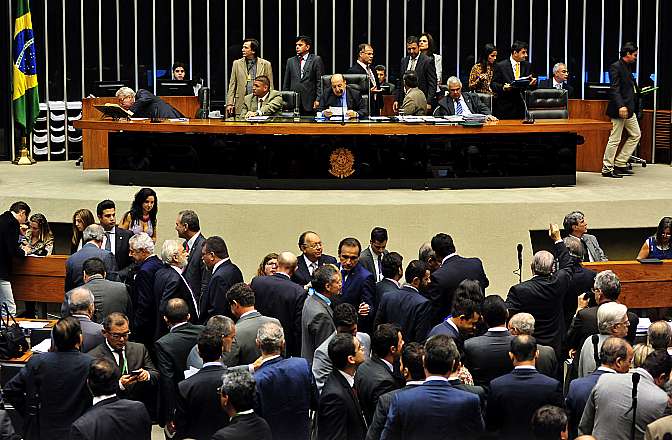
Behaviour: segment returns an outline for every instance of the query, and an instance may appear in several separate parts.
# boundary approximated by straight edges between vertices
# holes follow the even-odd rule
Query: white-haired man
[[[548,376],[552,377],[557,373],[558,363],[554,349],[546,345],[541,344],[537,344],[537,349],[539,353],[536,359],[536,367],[539,372]],[[523,335],[534,336],[535,330],[535,319],[531,314],[522,312],[515,315],[508,322],[507,326],[511,335],[516,336]]]
[[[625,305],[614,302],[611,302],[600,305],[597,312],[597,317],[599,333],[585,340],[581,349],[578,361],[578,377],[583,377],[592,373],[599,365],[598,359],[600,350],[605,340],[612,336],[624,339],[628,332],[629,323],[628,316],[628,310]]]
[[[568,68],[563,62],[559,62],[554,65],[552,70],[553,76],[547,79],[539,81],[539,85],[538,88],[553,88],[561,90],[567,90],[568,97],[573,97],[573,87],[567,83],[568,77]]]
[[[149,235],[143,232],[133,236],[129,240],[129,254],[138,266],[134,283],[134,295],[133,295],[135,315],[133,329],[134,341],[144,343],[148,346],[153,346],[156,327],[158,309],[154,294],[154,284],[156,272],[163,267],[163,263],[154,253],[154,243]]]
[[[437,109],[434,114],[436,116],[457,115],[486,114],[486,120],[493,121],[497,120],[488,106],[482,102],[477,94],[473,92],[462,92],[462,84],[459,78],[452,76],[447,80],[448,90],[448,94],[439,101]]]
[[[93,224],[85,228],[82,239],[83,243],[82,248],[68,258],[66,262],[65,289],[65,293],[84,284],[84,277],[83,270],[84,262],[91,258],[98,258],[104,263],[107,275],[112,274],[116,272],[117,266],[114,255],[108,250],[102,249],[103,242],[105,238],[105,231],[101,225]]]
[[[140,89],[136,92],[128,87],[122,87],[115,93],[121,107],[131,112],[134,117],[155,118],[184,118],[183,114],[169,104],[145,89]]]

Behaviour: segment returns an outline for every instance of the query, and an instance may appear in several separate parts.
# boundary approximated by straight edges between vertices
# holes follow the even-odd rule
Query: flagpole
[[[11,98],[10,112],[11,140],[9,144],[11,147],[11,159],[13,163],[16,159],[15,130],[15,128],[13,94],[13,78],[14,54],[14,39],[13,35],[14,23],[14,14],[12,8],[12,2],[11,0],[7,2],[8,6],[9,34],[10,47],[9,54],[9,77],[12,81],[9,81],[10,85],[10,94]]]

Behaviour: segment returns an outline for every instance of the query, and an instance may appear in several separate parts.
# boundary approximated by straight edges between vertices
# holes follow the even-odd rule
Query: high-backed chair
[[[359,92],[362,98],[364,106],[368,109],[369,91],[368,85],[369,83],[369,79],[367,75],[363,74],[342,74],[348,86],[352,87]],[[323,94],[326,94],[326,91],[331,89],[331,79],[332,75],[323,75],[321,78]]]
[[[493,106],[493,96],[492,94],[476,92],[476,93],[483,104],[485,104],[489,109],[492,114]]]
[[[292,91],[280,91],[283,101],[282,110],[281,108],[280,116],[285,117],[292,117],[295,109],[300,101],[300,96],[298,92]]]
[[[529,112],[535,119],[568,119],[568,94],[566,90],[562,89],[549,88],[543,89],[529,90],[525,92],[525,97]]]

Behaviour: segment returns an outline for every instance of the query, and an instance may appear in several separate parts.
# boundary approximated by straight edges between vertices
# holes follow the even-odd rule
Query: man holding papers
[[[346,81],[341,74],[334,74],[331,78],[331,89],[324,90],[318,111],[322,111],[325,117],[331,117],[335,111],[331,108],[339,108],[337,109],[347,108],[346,116],[350,118],[362,118],[368,116],[368,111],[364,102],[361,97],[359,92],[347,85]]]
[[[240,117],[249,118],[259,116],[272,116],[278,114],[282,109],[283,100],[281,93],[275,90],[270,90],[270,81],[268,77],[264,75],[260,75],[253,80],[252,93],[245,96],[243,102],[241,109],[238,115]]]
[[[447,83],[449,91],[447,96],[444,97],[439,101],[437,110],[435,111],[434,116],[446,116],[457,115],[466,116],[474,114],[481,114],[486,115],[486,120],[491,121],[497,121],[496,117],[492,116],[490,109],[482,102],[477,94],[472,92],[462,93],[462,83],[457,77],[453,76],[448,79]]]

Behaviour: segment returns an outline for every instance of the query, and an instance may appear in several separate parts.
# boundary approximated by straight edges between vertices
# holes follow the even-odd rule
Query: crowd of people
[[[387,249],[388,231],[380,226],[372,229],[368,247],[352,236],[341,239],[336,256],[327,255],[318,232],[308,230],[298,237],[299,256],[286,250],[265,255],[249,285],[231,258],[223,237],[202,235],[197,213],[189,209],[176,213],[176,237],[156,246],[158,198],[152,189],[142,188],[118,226],[114,201],[102,200],[96,208],[97,224],[91,212],[82,208],[73,215],[72,255],[67,259],[62,317],[53,327],[51,352],[36,355],[3,387],[3,396],[23,418],[23,438],[150,438],[153,423],[159,423],[168,438],[221,439],[488,439],[626,439],[661,438],[672,429],[672,418],[667,415],[672,331],[667,321],[652,322],[645,343],[635,344],[638,316],[618,302],[621,282],[611,270],[597,273],[582,266],[582,262],[607,260],[596,237],[589,234],[584,213],[569,212],[561,225],[548,228],[553,252],[537,251],[531,264],[534,277],[511,287],[505,298],[485,292],[490,283],[480,259],[460,256],[452,236],[440,232],[420,247],[417,258],[405,262],[401,254]],[[43,214],[33,214],[25,202],[16,202],[0,218],[0,284],[4,302],[13,304],[10,280],[12,257],[48,254],[53,238]],[[665,217],[639,253],[641,258],[666,258],[672,229],[672,219]]]

